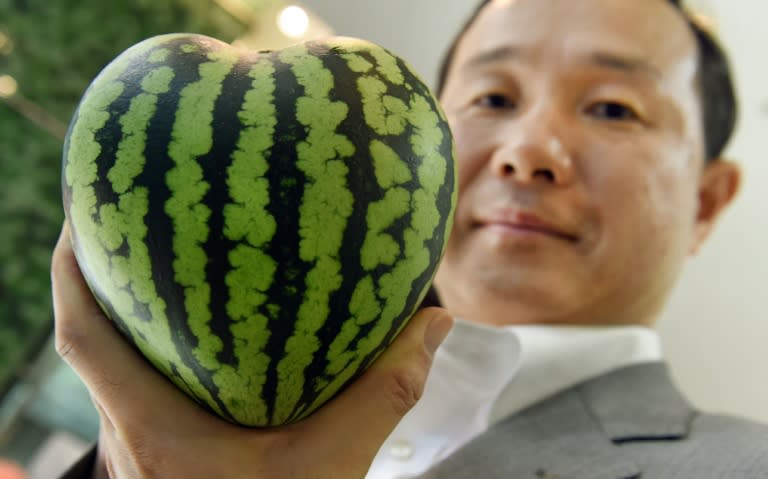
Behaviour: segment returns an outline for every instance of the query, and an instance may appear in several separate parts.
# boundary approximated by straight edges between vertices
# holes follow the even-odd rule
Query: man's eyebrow
[[[661,72],[653,65],[642,59],[614,53],[610,52],[595,52],[591,57],[591,62],[597,65],[632,74],[640,73],[649,75],[655,79],[661,78]]]
[[[634,74],[639,73],[646,74],[656,79],[660,77],[661,73],[655,66],[641,58],[623,54],[606,51],[598,51],[589,56],[589,62],[596,65],[620,71],[626,73]],[[524,49],[514,46],[502,46],[493,49],[478,53],[470,58],[464,65],[464,69],[471,69],[485,65],[491,64],[506,60],[518,58],[524,55]]]
[[[521,56],[522,51],[520,48],[511,46],[504,46],[481,52],[473,56],[465,63],[464,68],[469,69]]]

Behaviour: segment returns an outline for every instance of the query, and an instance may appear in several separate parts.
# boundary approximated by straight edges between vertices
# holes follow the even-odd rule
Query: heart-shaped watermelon
[[[251,426],[280,425],[306,417],[362,373],[393,340],[423,299],[443,253],[457,196],[452,136],[433,94],[403,60],[371,42],[341,37],[305,43],[274,52],[245,51],[200,34],[170,34],[150,38],[128,49],[109,64],[87,88],[70,125],[63,153],[64,209],[71,225],[77,260],[98,302],[123,333],[153,365],[194,399],[228,421]]]

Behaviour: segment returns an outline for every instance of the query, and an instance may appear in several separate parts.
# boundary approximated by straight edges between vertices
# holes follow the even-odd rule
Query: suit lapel
[[[639,473],[637,466],[610,442],[594,424],[577,391],[570,390],[511,417],[495,426],[444,461],[427,477],[459,479],[479,478],[488,479],[620,479],[637,477]]]
[[[695,414],[694,410],[673,384],[667,365],[663,363],[648,363],[625,368],[589,381],[578,388],[580,394],[609,438],[616,443],[620,443],[641,440],[669,440],[682,439],[688,435],[691,422]]]
[[[672,385],[666,366],[661,363],[651,363],[621,369],[560,393],[499,423],[452,455],[423,477],[431,479],[496,479],[630,479],[640,477],[642,470],[629,454],[617,444],[640,440],[668,440],[686,437],[693,410]]]

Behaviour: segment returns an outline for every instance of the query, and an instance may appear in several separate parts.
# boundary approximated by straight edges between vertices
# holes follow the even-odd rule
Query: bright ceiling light
[[[263,5],[251,15],[251,26],[248,31],[232,42],[237,47],[260,51],[265,50],[273,51],[285,48],[298,42],[312,40],[329,36],[334,34],[334,30],[310,9],[306,7],[297,0],[247,0],[249,4],[260,1]],[[238,2],[245,2],[246,0],[216,0],[220,4]]]
[[[306,11],[299,6],[291,5],[282,9],[278,15],[278,26],[281,32],[288,37],[297,39],[303,37],[307,31],[309,26],[309,17]]]

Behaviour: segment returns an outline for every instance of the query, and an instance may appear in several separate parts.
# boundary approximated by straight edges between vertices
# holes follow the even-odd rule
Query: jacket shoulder
[[[635,443],[630,447],[640,462],[645,464],[644,470],[648,473],[647,477],[695,477],[699,479],[719,478],[740,479],[765,479],[768,475],[768,425],[755,421],[729,415],[697,413],[692,420],[689,433],[686,437],[663,444],[658,442],[652,443]]]
[[[752,449],[761,454],[768,460],[768,424],[761,422],[731,415],[719,414],[700,413],[692,420],[690,437],[694,440],[705,442],[716,442],[727,449],[747,450]]]

